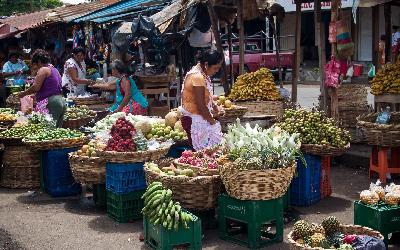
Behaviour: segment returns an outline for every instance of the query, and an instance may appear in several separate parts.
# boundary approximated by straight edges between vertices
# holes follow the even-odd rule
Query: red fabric
[[[181,119],[182,126],[185,131],[186,131],[191,148],[192,146],[191,132],[192,118],[188,116],[187,116],[183,116]]]
[[[348,39],[338,40],[337,43],[340,44],[347,44],[351,42],[351,38],[346,38]]]
[[[143,116],[147,115],[147,109],[143,108],[139,103],[135,102],[133,102],[132,105],[132,111],[131,113],[130,105],[125,106],[122,111],[126,113],[127,114],[132,113],[130,114],[137,115],[143,115]]]
[[[345,75],[347,74],[348,67],[348,63],[347,60],[340,60],[340,74]]]

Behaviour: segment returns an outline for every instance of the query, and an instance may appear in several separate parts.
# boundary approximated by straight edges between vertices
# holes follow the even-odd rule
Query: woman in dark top
[[[20,93],[19,96],[21,98],[25,96],[35,94],[36,99],[37,103],[35,109],[36,112],[46,113],[51,115],[56,123],[57,127],[61,127],[66,109],[66,104],[65,100],[62,96],[61,81],[61,77],[57,69],[53,65],[49,64],[50,59],[46,51],[39,49],[37,49],[32,56],[31,63],[32,67],[39,68],[33,85],[28,89]]]

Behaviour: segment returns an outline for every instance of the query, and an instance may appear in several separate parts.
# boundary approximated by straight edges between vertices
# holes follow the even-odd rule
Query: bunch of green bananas
[[[141,212],[149,219],[151,224],[157,225],[161,225],[165,228],[169,230],[173,229],[177,231],[179,229],[179,225],[182,224],[185,229],[189,229],[188,224],[195,219],[187,212],[183,211],[179,203],[172,200],[172,192],[170,189],[166,190],[160,182],[152,182],[148,187],[142,197],[144,200],[144,207]]]

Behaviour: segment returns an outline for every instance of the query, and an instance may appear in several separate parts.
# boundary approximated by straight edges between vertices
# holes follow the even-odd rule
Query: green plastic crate
[[[200,218],[202,226],[202,230],[206,230],[213,229],[217,228],[217,224],[218,224],[216,216],[216,210],[214,209],[204,210],[202,211],[189,209],[189,212],[195,215],[199,218]]]
[[[274,243],[283,242],[283,225],[284,221],[283,216],[283,203],[282,198],[273,200],[259,201],[247,201],[235,199],[225,194],[220,194],[218,201],[218,213],[219,235],[221,239],[230,241],[253,249],[257,249]],[[276,228],[274,233],[264,230],[271,226]]]
[[[387,246],[388,240],[388,235],[391,233],[400,232],[400,207],[396,206],[392,206],[381,203],[377,205],[369,205],[365,204],[360,201],[354,201],[354,224],[369,227],[380,232],[385,238],[385,243]]]
[[[106,207],[107,205],[107,195],[106,188],[105,184],[95,184],[97,185],[93,185],[93,199],[96,207]]]
[[[143,201],[141,197],[145,191],[145,189],[142,190],[134,191],[127,194],[116,194],[110,191],[107,191],[107,212],[108,216],[118,222],[122,223],[126,223],[132,220],[143,218],[142,217],[141,211],[143,207]]]
[[[143,221],[144,231],[144,236],[146,244],[153,249],[160,250],[170,250],[174,249],[179,246],[183,246],[190,250],[198,250],[202,249],[202,239],[201,220],[196,216],[190,213],[195,220],[189,223],[188,227],[190,228],[186,229],[180,225],[178,231],[172,230],[166,230],[163,226],[159,225],[154,225],[150,223],[148,218],[144,217]]]
[[[290,208],[290,188],[289,188],[285,195],[282,197],[283,203],[283,209],[284,211],[288,211]]]

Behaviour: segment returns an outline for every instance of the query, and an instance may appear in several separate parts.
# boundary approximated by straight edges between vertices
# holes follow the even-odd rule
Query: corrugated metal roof
[[[56,9],[50,13],[49,12],[48,18],[49,20],[65,22],[70,22],[75,19],[83,16],[95,11],[113,4],[119,2],[119,0],[98,0],[100,1],[96,1],[88,3],[84,3],[62,7]]]
[[[74,20],[76,22],[89,21],[95,19],[104,17],[112,15],[118,15],[127,12],[136,8],[140,5],[149,2],[153,2],[149,0],[126,0],[118,3],[113,4],[109,6],[96,11],[89,14],[81,17]]]
[[[37,27],[46,22],[46,17],[48,13],[52,11],[53,10],[43,10],[45,11],[40,11],[31,13],[14,16],[4,19],[0,20],[1,23],[7,24],[21,31],[31,28]]]
[[[162,9],[165,6],[153,6],[155,7],[151,7],[143,9],[139,9],[135,11],[132,11],[125,13],[122,14],[109,16],[92,19],[91,21],[98,23],[102,23],[109,22],[109,21],[123,19],[124,17],[133,16],[135,17],[136,16],[140,14],[148,15],[146,14],[149,13],[153,13]]]

